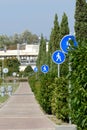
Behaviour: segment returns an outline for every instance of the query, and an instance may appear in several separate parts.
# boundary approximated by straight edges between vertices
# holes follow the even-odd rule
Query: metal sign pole
[[[60,64],[58,64],[58,77],[60,77]]]
[[[4,57],[2,60],[2,73],[3,85],[4,83],[4,71],[3,73],[4,65]]]
[[[70,112],[69,117],[69,124],[72,124],[71,119],[71,98],[69,97],[69,107]],[[69,90],[69,95],[70,97],[71,93],[71,82],[69,78],[69,85],[68,92]],[[71,73],[71,63],[69,61],[69,73]]]
[[[71,45],[69,42],[70,40],[73,41],[73,44],[76,48],[78,44],[75,37],[72,35],[65,35],[61,40],[60,44],[60,48],[61,48],[63,52],[67,54],[69,49],[69,48],[73,47]],[[69,106],[69,111],[70,109],[69,118],[69,122],[71,125],[71,98],[69,97],[69,103],[68,102]],[[68,86],[69,95],[70,97],[71,93],[71,82],[69,78],[69,88]],[[69,69],[69,73],[71,73],[71,69],[70,56],[69,58],[69,67],[68,65]],[[71,47],[70,47],[70,46],[71,46]]]

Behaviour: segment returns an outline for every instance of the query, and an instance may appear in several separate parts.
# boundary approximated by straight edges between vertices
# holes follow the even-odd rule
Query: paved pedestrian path
[[[40,107],[36,100],[35,99],[35,98],[29,86],[28,82],[21,82],[19,87],[17,91],[11,96],[6,104],[1,108],[0,109],[0,130],[55,130],[55,125],[50,119],[49,120],[45,114],[44,116],[44,114],[40,108]]]

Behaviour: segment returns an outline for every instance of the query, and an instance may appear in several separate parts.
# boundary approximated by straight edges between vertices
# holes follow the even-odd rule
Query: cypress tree
[[[52,58],[51,58],[54,51],[58,50],[60,47],[59,48],[60,36],[60,29],[59,25],[58,18],[57,14],[55,14],[54,21],[54,27],[52,29],[50,37],[48,49],[49,49],[48,52],[48,57],[49,63],[51,70],[57,71],[55,70],[57,70],[57,65],[56,65],[52,62]],[[52,69],[52,68],[53,68],[54,69]]]
[[[58,18],[57,14],[55,14],[54,23],[54,27],[52,28],[50,37],[49,44],[48,48],[51,54],[55,51],[59,49],[60,33],[60,29],[59,25]]]
[[[75,32],[77,41],[80,43],[83,41],[87,41],[87,5],[86,0],[76,0],[76,4],[75,15]]]
[[[60,29],[59,25],[58,18],[57,14],[55,14],[54,24],[53,33],[53,49],[52,50],[53,52],[59,49],[60,48],[59,44],[60,40]]]
[[[65,12],[62,17],[62,20],[60,26],[60,38],[62,39],[65,35],[69,34],[69,27],[68,22],[68,18]]]
[[[46,57],[46,42],[42,34],[41,37],[39,49],[39,52],[37,60],[37,63],[36,63],[38,67],[38,68],[40,72],[40,68],[44,63],[45,65]]]
[[[62,39],[65,35],[69,34],[69,27],[68,22],[68,18],[65,12],[62,17],[62,20],[60,24],[60,38]],[[60,68],[61,67],[60,71],[61,69],[61,76],[65,76],[64,75],[66,76],[68,72],[68,68],[67,61],[69,59],[66,58],[65,62],[61,64]]]
[[[49,67],[51,67],[52,61],[51,57],[52,53],[53,43],[53,27],[52,29],[50,37],[50,40],[48,46],[48,63]]]

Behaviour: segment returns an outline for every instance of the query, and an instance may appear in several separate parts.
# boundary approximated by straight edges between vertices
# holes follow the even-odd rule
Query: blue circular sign
[[[41,70],[43,73],[47,73],[49,70],[49,66],[47,65],[43,65],[41,66]]]
[[[74,36],[72,35],[65,35],[62,39],[60,43],[60,47],[64,53],[68,53],[68,50],[71,45],[69,42],[71,40],[72,40],[74,44],[72,44],[76,47],[78,45]]]
[[[38,68],[36,66],[34,69],[34,72],[38,72]]]
[[[55,51],[52,55],[52,59],[54,63],[59,64],[63,63],[65,60],[65,54],[60,50]]]
[[[3,73],[8,73],[8,68],[3,68]]]

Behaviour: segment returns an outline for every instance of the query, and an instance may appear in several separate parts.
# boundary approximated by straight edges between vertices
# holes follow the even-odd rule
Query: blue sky
[[[73,35],[74,31],[74,22],[75,4],[75,0],[0,0],[0,35],[5,35],[5,34],[9,36],[11,35],[12,36],[16,33],[20,34],[26,30],[28,30],[33,34],[37,34],[39,37],[41,34],[41,33],[49,39],[52,27],[53,27],[54,17],[57,12],[59,24],[61,22],[62,16],[64,12],[67,14],[69,23],[70,30]]]

